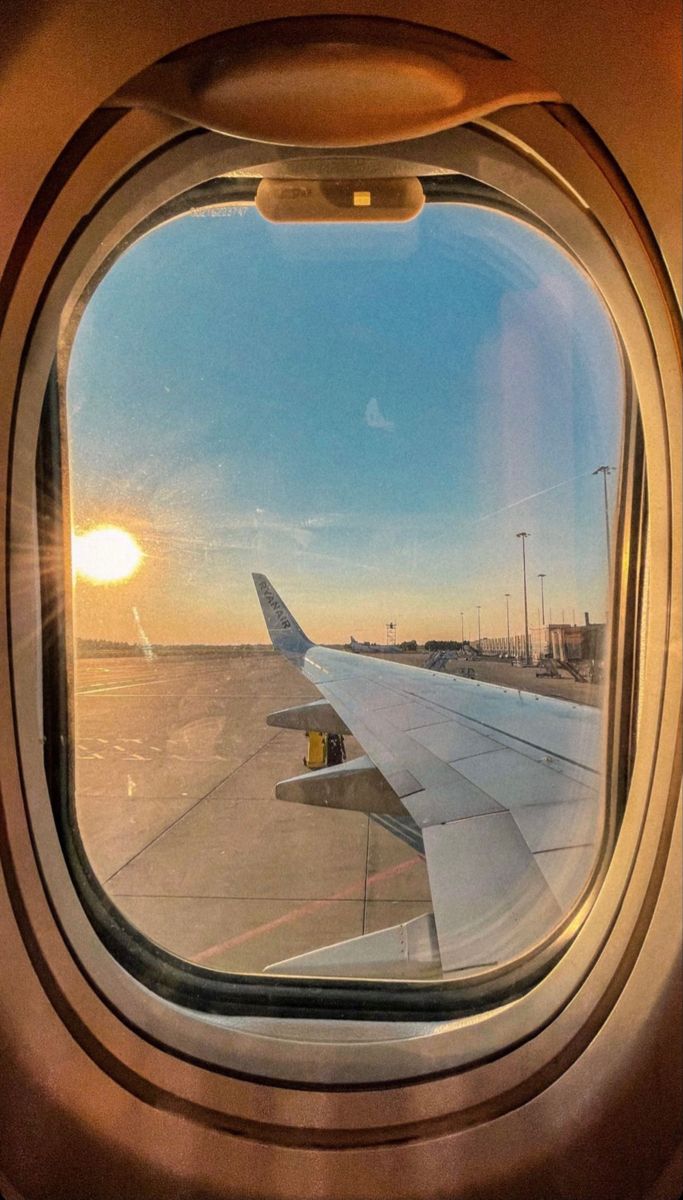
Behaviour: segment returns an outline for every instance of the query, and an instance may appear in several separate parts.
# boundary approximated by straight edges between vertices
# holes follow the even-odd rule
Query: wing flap
[[[394,978],[405,972],[409,978],[433,978],[441,974],[441,964],[434,920],[431,913],[426,913],[407,922],[353,938],[273,964],[265,968],[266,973],[288,975],[354,977],[383,977],[389,974]]]
[[[563,914],[559,904],[510,814],[501,812],[430,827],[422,831],[442,963],[444,972],[491,965],[514,958],[547,933]]]
[[[567,912],[577,899],[587,880],[596,856],[596,847],[592,842],[584,845],[570,846],[537,853],[535,859],[563,911]]]

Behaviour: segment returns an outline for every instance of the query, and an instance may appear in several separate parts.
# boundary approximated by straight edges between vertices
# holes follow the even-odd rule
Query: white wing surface
[[[430,885],[441,969],[450,973],[508,961],[548,934],[575,900],[589,875],[601,832],[599,762],[600,717],[594,708],[311,644],[265,576],[253,576],[273,643],[313,682],[337,717],[356,737],[368,756],[354,765],[331,768],[278,784],[278,797],[389,814],[387,828],[402,808],[421,830]],[[367,938],[357,938],[357,961],[365,962]],[[301,957],[302,968],[314,966],[315,954]],[[333,947],[322,953],[327,964],[333,961]]]

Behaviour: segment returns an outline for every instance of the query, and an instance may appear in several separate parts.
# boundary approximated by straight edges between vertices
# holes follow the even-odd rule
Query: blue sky
[[[530,580],[543,570],[553,618],[604,614],[606,569],[601,479],[590,474],[599,464],[619,464],[622,381],[619,357],[610,322],[592,285],[553,243],[516,220],[469,206],[432,205],[408,225],[272,226],[249,207],[218,209],[176,220],[147,235],[120,258],[89,302],[75,340],[67,387],[73,517],[78,532],[103,522],[119,523],[136,535],[147,557],[131,581],[106,588],[77,583],[77,616],[80,635],[135,641],[134,606],[148,637],[157,642],[233,642],[265,640],[249,572],[266,571],[313,638],[340,642],[349,636],[381,638],[386,620],[397,619],[400,637],[458,636],[461,608],[476,636],[476,604],[482,605],[482,634],[504,634],[504,592],[510,591],[513,627],[522,627],[521,556],[516,531],[527,529]],[[537,602],[532,585],[529,604],[533,622]]]

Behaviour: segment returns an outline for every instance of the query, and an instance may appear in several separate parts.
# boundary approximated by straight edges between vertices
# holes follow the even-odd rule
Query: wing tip
[[[306,635],[266,575],[259,572],[253,572],[252,577],[257,593],[268,632],[274,648],[287,656],[300,656],[315,644]]]

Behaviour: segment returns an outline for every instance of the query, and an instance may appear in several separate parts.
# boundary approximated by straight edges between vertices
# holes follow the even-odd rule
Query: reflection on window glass
[[[609,532],[620,452],[621,366],[612,326],[593,286],[550,240],[515,219],[472,206],[433,203],[408,225],[271,226],[249,204],[189,215],[151,231],[122,255],[91,296],[75,337],[68,376],[67,409],[74,558],[76,811],[85,850],[111,901],[153,941],[185,958],[219,970],[396,978],[450,978],[512,959],[541,942],[566,916],[590,877],[601,835],[600,720],[609,597]]]

